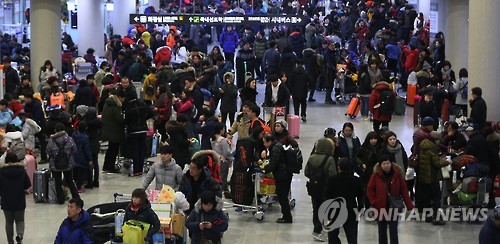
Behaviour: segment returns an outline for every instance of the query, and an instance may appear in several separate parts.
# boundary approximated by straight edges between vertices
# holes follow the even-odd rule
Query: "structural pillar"
[[[61,8],[61,0],[37,0],[35,1],[31,1],[31,70],[31,74],[33,87],[37,87],[39,83],[39,75],[40,69],[46,60],[50,60],[55,68],[61,72],[61,32],[60,28],[61,24],[60,14]]]
[[[469,54],[469,91],[474,87],[481,87],[483,92],[482,96],[486,102],[488,108],[487,115],[487,119],[493,121],[500,121],[500,98],[499,94],[500,88],[500,83],[498,80],[498,64],[500,64],[500,52],[495,51],[500,41],[500,17],[497,10],[500,9],[500,1],[496,0],[484,0],[480,3],[469,4],[469,46],[468,50]]]
[[[129,15],[136,13],[136,1],[126,0],[114,0],[114,11],[109,11],[110,21],[111,25],[112,23],[114,34],[119,35],[123,38],[127,33],[128,27],[130,26]]]
[[[469,22],[469,0],[454,0],[449,2],[447,10],[446,19],[445,37],[446,43],[446,59],[450,61],[456,74],[458,75],[458,71],[462,68],[467,68],[468,64]]]
[[[103,56],[104,54],[105,41],[104,36],[104,3],[99,0],[89,0],[85,1],[78,1],[78,44],[79,55],[84,56],[88,48],[93,48],[95,51],[95,55],[99,56]]]

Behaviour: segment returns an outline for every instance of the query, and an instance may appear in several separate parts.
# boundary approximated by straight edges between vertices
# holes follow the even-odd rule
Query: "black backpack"
[[[296,174],[299,174],[302,169],[303,159],[301,151],[298,147],[296,148],[295,148],[290,145],[287,146],[283,145],[283,148],[285,152],[286,160],[287,164],[286,166],[289,172]]]
[[[54,165],[56,170],[65,170],[68,168],[69,164],[69,160],[70,160],[68,156],[65,152],[64,149],[66,144],[65,142],[62,146],[60,145],[54,140],[54,142],[57,146],[58,148],[58,152],[54,158]]]
[[[395,93],[391,90],[384,90],[380,92],[380,98],[379,103],[380,101],[379,114],[382,115],[391,115],[394,113],[395,107]]]
[[[311,166],[312,168],[312,172],[311,176],[306,184],[307,191],[310,196],[314,198],[321,198],[321,197],[326,186],[327,180],[327,174],[324,169],[324,167],[330,156],[331,155],[325,155],[323,160],[320,166],[319,167],[315,167]]]

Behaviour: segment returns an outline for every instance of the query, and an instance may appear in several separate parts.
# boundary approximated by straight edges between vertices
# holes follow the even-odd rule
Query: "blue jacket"
[[[73,223],[70,218],[66,218],[62,223],[58,231],[54,244],[91,244],[93,243],[90,237],[93,231],[91,222],[90,221],[90,216],[86,210],[82,210],[79,215],[78,219]]]
[[[74,160],[75,164],[74,167],[87,168],[89,168],[88,162],[92,160],[92,155],[91,151],[89,138],[87,134],[79,132],[80,131],[75,131],[72,135],[72,137],[76,145],[77,150],[73,155]]]
[[[234,53],[238,45],[238,34],[235,32],[237,31],[231,30],[229,33],[225,28],[220,35],[219,41],[221,44],[223,51],[223,52],[230,53]]]
[[[195,124],[194,131],[194,132],[202,135],[201,144],[201,150],[213,149],[212,148],[210,140],[211,136],[214,132],[215,126],[218,122],[217,118],[212,116],[212,117],[206,119],[205,124],[200,121]]]
[[[5,128],[7,125],[8,124],[12,121],[12,117],[13,113],[9,108],[5,108],[4,110],[0,111],[0,127],[1,127]]]

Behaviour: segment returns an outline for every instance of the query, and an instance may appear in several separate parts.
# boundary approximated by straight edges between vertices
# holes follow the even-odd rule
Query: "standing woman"
[[[376,209],[379,213],[377,217],[378,225],[378,237],[379,243],[388,243],[387,232],[387,226],[389,226],[390,238],[390,243],[393,244],[398,243],[398,232],[397,228],[398,222],[389,219],[385,219],[383,215],[380,214],[381,211],[385,211],[389,213],[390,206],[389,197],[397,198],[401,198],[408,211],[412,210],[414,206],[408,194],[408,190],[401,173],[401,168],[391,161],[391,155],[380,155],[379,162],[375,166],[367,188],[367,195],[370,201],[371,206]]]
[[[0,187],[1,207],[4,213],[5,219],[5,226],[7,241],[7,243],[14,243],[14,221],[16,225],[16,242],[21,243],[23,238],[24,230],[24,216],[26,205],[25,192],[31,185],[29,178],[24,168],[24,163],[18,162],[17,157],[14,153],[8,152],[5,158],[6,164],[0,168]]]
[[[404,179],[408,168],[408,156],[403,145],[398,139],[396,134],[391,131],[385,132],[386,138],[383,142],[380,150],[379,155],[384,155],[386,154],[391,156],[391,160],[397,164],[401,169],[401,173]],[[413,190],[414,184],[414,180],[411,176],[412,179],[406,180],[406,184],[408,189],[410,193],[410,196],[413,200],[414,196],[414,192]]]
[[[339,143],[338,150],[335,150],[336,154],[335,158],[336,158],[337,162],[339,158],[347,158],[353,166],[356,162],[355,156],[356,156],[359,149],[360,149],[361,145],[359,138],[354,134],[354,127],[352,123],[346,122],[343,126],[342,130],[339,134]]]
[[[379,137],[377,133],[371,130],[367,135],[364,141],[359,150],[356,154],[356,159],[359,166],[364,173],[362,174],[363,186],[366,190],[367,185],[373,172],[373,168],[377,162],[377,156],[380,150],[380,144]],[[368,200],[366,197],[365,202],[365,208],[368,209],[370,205]]]
[[[228,184],[227,180],[229,172],[229,168],[230,168],[234,159],[231,149],[231,143],[226,137],[226,129],[225,124],[221,123],[217,123],[215,126],[213,136],[212,134],[211,141],[212,149],[220,155],[221,159],[221,165],[222,187],[222,191],[228,191]],[[229,192],[226,193],[229,194]]]
[[[454,84],[454,88],[457,92],[457,94],[455,102],[456,106],[460,109],[463,116],[467,117],[468,113],[468,73],[467,69],[463,68],[461,68],[459,72],[459,77],[458,81]],[[457,117],[459,117],[457,113]]]
[[[256,104],[256,97],[258,94],[257,90],[256,89],[256,80],[252,77],[251,77],[246,80],[245,85],[240,91],[241,104],[243,104],[247,101],[249,101],[255,104]]]
[[[231,125],[233,124],[236,111],[237,113],[237,105],[238,87],[234,83],[234,73],[228,72],[224,74],[223,80],[224,82],[220,87],[219,91],[221,99],[220,109],[221,115],[221,123],[225,124],[228,117]]]
[[[358,82],[359,86],[357,91],[359,96],[361,100],[361,114],[362,120],[366,120],[368,119],[369,109],[369,98],[372,91],[371,80],[370,75],[368,71],[368,65],[364,64],[361,64],[359,69],[358,72]]]
[[[154,124],[156,129],[162,136],[162,141],[165,141],[167,138],[166,125],[167,121],[169,121],[172,114],[172,94],[168,94],[166,85],[162,84],[158,86],[156,93],[157,92],[154,110],[156,114],[158,114],[157,118]]]

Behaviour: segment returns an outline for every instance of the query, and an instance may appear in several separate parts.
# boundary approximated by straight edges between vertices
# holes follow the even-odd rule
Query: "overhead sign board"
[[[191,15],[178,15],[174,14],[168,15],[158,15],[136,14],[130,14],[130,24],[164,24],[187,25],[193,24],[216,25],[224,25],[228,24],[241,25],[269,25],[294,24],[298,25],[305,24],[303,20],[304,16],[278,15],[207,15],[203,14]]]

